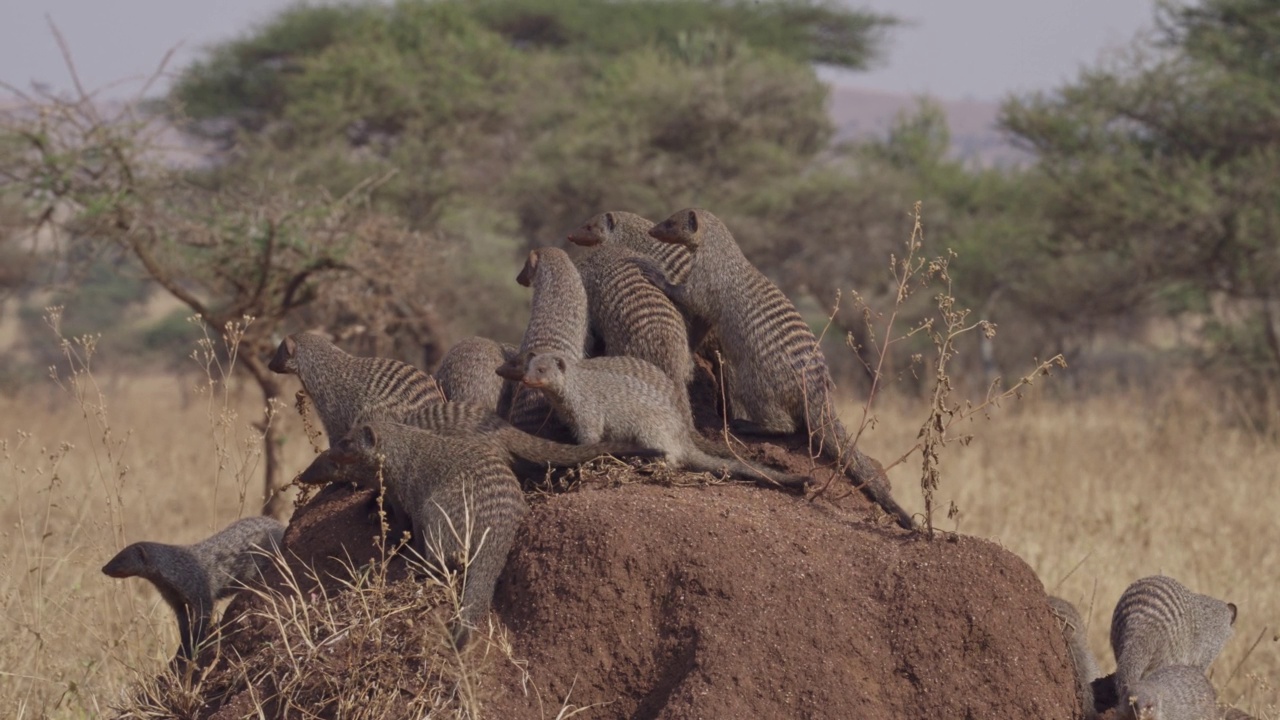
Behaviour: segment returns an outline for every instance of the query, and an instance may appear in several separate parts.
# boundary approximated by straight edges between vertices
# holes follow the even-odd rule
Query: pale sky
[[[1051,88],[1075,77],[1080,67],[1095,62],[1104,51],[1126,44],[1140,30],[1151,27],[1155,0],[852,0],[853,5],[893,14],[913,23],[890,34],[885,60],[873,71],[841,77],[851,85],[910,94],[928,93],[943,98],[999,99],[1009,92]],[[206,45],[238,36],[292,2],[285,0],[9,0],[0,16],[0,80],[27,90],[33,80],[47,83],[58,90],[72,87],[44,16],[49,15],[67,40],[84,84],[89,90],[132,79],[102,94],[108,97],[128,97],[155,68],[169,48],[180,45],[171,70],[190,62]]]

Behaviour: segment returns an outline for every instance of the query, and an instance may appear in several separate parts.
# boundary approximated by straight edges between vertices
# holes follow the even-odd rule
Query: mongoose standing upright
[[[685,209],[652,228],[649,235],[660,241],[684,246],[692,252],[692,264],[684,283],[672,284],[652,261],[639,263],[646,276],[666,292],[683,312],[717,333],[728,370],[729,394],[736,416],[732,427],[738,432],[787,435],[807,431],[812,448],[823,458],[850,466],[849,471],[864,493],[905,528],[915,527],[910,515],[893,500],[887,479],[871,459],[857,451],[851,436],[836,416],[832,394],[834,385],[818,340],[785,294],[748,261],[721,220],[703,209]]]
[[[359,418],[374,414],[391,418],[403,417],[415,409],[445,399],[431,376],[406,363],[387,358],[354,356],[344,351],[322,336],[314,333],[298,333],[284,338],[268,367],[272,372],[297,375],[319,416],[331,445],[346,436]]]
[[[693,362],[684,318],[666,295],[648,282],[633,261],[639,254],[623,245],[601,244],[592,247],[576,260],[588,300],[591,335],[602,342],[607,355],[635,357],[649,362],[661,369],[681,388],[686,388],[693,376]]]
[[[580,358],[584,356],[588,324],[588,302],[581,278],[567,254],[559,248],[543,247],[531,251],[517,280],[520,284],[533,289],[529,322],[517,355],[496,372],[510,380],[522,371],[530,352],[561,352]],[[500,407],[500,413],[520,430],[549,437],[563,437],[567,430],[555,418],[549,403],[540,394],[518,389],[513,397],[510,411]]]
[[[274,518],[262,516],[241,519],[201,542],[186,546],[147,542],[136,542],[122,549],[102,569],[103,574],[116,578],[141,577],[151,582],[174,612],[179,627],[180,645],[175,660],[181,662],[194,660],[209,631],[215,601],[233,594],[242,584],[258,576],[271,560],[265,553],[279,553],[285,526]]]
[[[1133,693],[1135,685],[1156,670],[1168,666],[1186,665],[1197,668],[1202,675],[1218,655],[1232,634],[1237,611],[1236,605],[1208,596],[1192,592],[1175,579],[1165,576],[1152,576],[1137,580],[1126,589],[1113,611],[1110,639],[1117,664],[1115,683],[1118,697],[1122,700]]]
[[[677,391],[672,380],[650,363],[631,357],[608,357],[580,360],[569,355],[554,353],[531,353],[523,378],[524,384],[542,391],[569,425],[581,443],[594,443],[603,440],[628,441],[663,452],[672,465],[701,472],[717,472],[723,469],[736,476],[749,478],[763,484],[772,484],[802,489],[811,478],[779,472],[771,472],[736,459],[715,457],[696,447],[692,419],[688,412],[679,410],[674,397]]]
[[[1216,702],[1216,692],[1202,670],[1197,667],[1184,665],[1168,665],[1155,670],[1131,686],[1128,695],[1122,695],[1117,716],[1122,720],[1218,720],[1220,714]]]
[[[515,389],[515,384],[496,375],[495,370],[515,357],[518,351],[514,346],[497,342],[484,337],[474,336],[457,342],[446,354],[434,374],[437,383],[446,398],[451,401],[469,403],[489,408],[495,412],[503,402],[510,403],[510,395]]]
[[[1091,720],[1097,716],[1092,681],[1101,675],[1095,658],[1089,649],[1085,632],[1085,626],[1081,616],[1073,604],[1062,598],[1050,595],[1048,599],[1051,609],[1061,624],[1063,636],[1066,641],[1070,652],[1077,683],[1077,692],[1083,711],[1084,720]]]
[[[445,437],[405,424],[378,421],[362,424],[317,459],[358,468],[362,484],[375,485],[381,477],[389,504],[400,514],[408,517],[412,528],[414,549],[429,564],[443,564],[462,574],[460,621],[454,628],[454,639],[459,648],[467,643],[470,632],[487,613],[498,577],[504,566],[518,526],[527,509],[522,492],[505,459],[488,444],[457,437]]]

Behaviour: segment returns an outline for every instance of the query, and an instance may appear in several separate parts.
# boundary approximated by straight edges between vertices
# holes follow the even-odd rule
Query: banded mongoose
[[[459,341],[447,352],[434,374],[435,379],[445,398],[451,401],[465,402],[489,408],[496,412],[500,404],[509,404],[515,384],[496,375],[495,370],[516,356],[517,348],[511,345],[497,342],[488,338],[476,336]]]
[[[561,352],[582,358],[587,340],[588,314],[587,296],[578,272],[568,255],[560,248],[542,247],[531,251],[522,270],[517,277],[517,282],[533,290],[529,322],[517,355],[496,372],[507,379],[517,378],[530,352]],[[539,394],[520,388],[515,392],[509,412],[502,407],[500,413],[516,427],[531,433],[551,437],[563,437],[567,431],[554,415],[548,402]]]
[[[114,578],[141,577],[151,582],[174,612],[179,628],[180,646],[174,661],[193,661],[209,633],[215,601],[231,595],[245,583],[257,577],[271,561],[266,553],[279,554],[285,526],[274,518],[261,516],[239,519],[205,540],[192,545],[172,545],[153,542],[136,542],[122,549],[102,569],[103,573]]]
[[[569,241],[580,246],[608,246],[623,247],[655,261],[667,279],[674,283],[682,283],[687,276],[693,260],[690,250],[682,245],[660,242],[648,234],[656,223],[634,213],[619,211],[599,213],[566,237]],[[689,347],[693,350],[709,350],[703,346],[704,340],[716,350],[718,346],[707,324],[697,321],[678,308],[685,323]],[[708,352],[707,358],[714,358],[714,352]]]
[[[656,223],[639,215],[623,211],[610,211],[598,214],[568,235],[567,240],[581,246],[617,245],[654,259],[670,282],[680,283],[685,280],[693,259],[689,249],[679,245],[659,242],[648,234]]]
[[[1208,596],[1192,592],[1174,578],[1160,575],[1138,579],[1124,591],[1113,612],[1110,639],[1117,664],[1115,679],[1117,695],[1122,700],[1132,693],[1135,685],[1156,670],[1164,667],[1185,665],[1196,668],[1203,674],[1221,651],[1232,634],[1237,612],[1236,605]]]
[[[276,373],[297,375],[320,418],[331,445],[346,436],[358,419],[375,414],[393,419],[403,417],[417,408],[446,399],[434,379],[428,374],[406,363],[388,358],[352,356],[321,335],[303,332],[290,335],[282,341],[268,367]]]
[[[523,378],[525,384],[544,393],[581,442],[594,443],[604,440],[627,441],[661,451],[672,465],[698,472],[718,472],[725,468],[732,475],[752,479],[763,485],[778,485],[801,489],[810,482],[810,477],[766,470],[737,459],[714,457],[697,446],[691,414],[679,409],[675,396],[677,390],[670,378],[650,363],[631,357],[606,357],[581,360],[563,353],[531,353]]]
[[[666,295],[648,282],[633,261],[640,254],[622,245],[601,244],[591,248],[578,258],[577,265],[588,299],[590,334],[603,343],[605,355],[634,357],[648,361],[662,370],[681,388],[687,387],[693,376],[693,361],[689,346],[688,332],[683,316]]]
[[[684,283],[672,283],[652,261],[640,263],[647,276],[667,293],[681,310],[716,333],[726,362],[730,400],[736,416],[731,427],[738,432],[788,435],[807,431],[812,449],[825,459],[849,466],[847,472],[860,484],[861,490],[906,529],[915,527],[910,515],[893,500],[887,479],[871,459],[855,449],[853,439],[835,414],[832,379],[817,339],[786,295],[745,257],[725,225],[709,211],[693,208],[679,211],[649,231],[658,241],[680,245],[692,251],[692,263]]]
[[[1185,665],[1168,665],[1155,670],[1131,686],[1127,694],[1122,695],[1117,716],[1122,720],[1218,720],[1221,714],[1216,703],[1216,692],[1201,668]]]
[[[1061,625],[1062,632],[1070,652],[1077,685],[1077,692],[1083,711],[1083,719],[1088,720],[1097,717],[1092,682],[1101,675],[1096,659],[1088,647],[1084,623],[1081,616],[1073,604],[1062,598],[1055,596],[1049,596],[1048,601],[1052,611]]]
[[[413,531],[413,549],[430,564],[442,563],[461,574],[462,586],[459,622],[453,627],[454,639],[459,649],[467,643],[471,631],[485,616],[519,524],[527,509],[519,483],[502,456],[489,444],[458,437],[445,437],[401,423],[377,421],[361,424],[327,453],[331,462],[357,470],[361,484],[375,487],[381,477],[387,500],[399,515],[407,516]]]

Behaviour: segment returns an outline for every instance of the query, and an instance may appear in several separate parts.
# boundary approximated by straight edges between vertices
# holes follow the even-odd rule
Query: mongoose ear
[[[1237,618],[1237,606],[1233,603],[1226,603],[1231,612],[1230,625],[1234,626]]]
[[[691,234],[697,233],[699,224],[696,210],[690,210],[687,214],[686,227]]]
[[[606,212],[605,215],[605,224],[608,231],[613,232],[616,226],[616,221],[614,216],[612,212]]]
[[[363,442],[369,447],[376,447],[378,439],[377,434],[371,425],[366,424],[361,426],[360,431]]]
[[[517,277],[517,282],[521,285],[530,288],[538,260],[538,249],[530,251],[530,252],[523,268]]]
[[[562,373],[565,372],[567,368],[567,364],[564,358],[558,355],[554,357],[558,370]]]
[[[297,341],[291,336],[287,336],[283,342],[283,343],[287,357],[291,358],[295,356],[297,348]]]

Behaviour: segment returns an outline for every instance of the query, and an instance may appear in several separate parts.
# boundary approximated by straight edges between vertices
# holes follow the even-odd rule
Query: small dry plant
[[[918,335],[927,337],[935,349],[927,367],[933,378],[927,415],[919,430],[916,443],[884,467],[885,472],[919,452],[921,456],[921,488],[925,502],[924,521],[928,537],[934,536],[934,494],[938,487],[943,449],[954,441],[966,446],[974,437],[970,434],[953,432],[959,422],[973,420],[979,415],[986,417],[1005,400],[1022,397],[1022,392],[1040,377],[1050,375],[1053,369],[1066,367],[1065,358],[1060,354],[1036,363],[1035,367],[1006,389],[1000,377],[990,383],[982,400],[957,400],[954,395],[950,366],[957,353],[957,340],[976,331],[989,341],[995,337],[997,325],[984,319],[972,319],[970,309],[959,306],[953,293],[949,267],[953,252],[929,259],[920,256],[924,239],[921,211],[922,204],[918,200],[912,209],[913,227],[902,257],[890,256],[890,268],[895,280],[896,290],[893,305],[887,316],[876,313],[855,293],[855,301],[862,311],[877,360],[875,368],[869,368],[873,380],[854,438],[854,445],[866,429],[876,424],[872,410],[892,347]],[[895,325],[904,306],[914,293],[930,287],[939,287],[934,297],[936,315],[921,320],[905,332],[895,335]],[[912,368],[925,364],[924,354],[911,356]],[[958,518],[958,509],[953,503],[947,512],[950,519]],[[882,321],[882,330],[876,334],[877,319]]]

